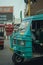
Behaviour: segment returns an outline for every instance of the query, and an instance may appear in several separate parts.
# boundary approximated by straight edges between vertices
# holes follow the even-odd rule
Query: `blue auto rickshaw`
[[[43,14],[38,14],[40,15],[30,16],[23,19],[17,32],[16,34],[14,31],[10,37],[10,41],[11,47],[14,51],[12,58],[13,62],[19,64],[17,63],[21,63],[27,60],[30,60],[35,57],[39,57],[43,55]]]

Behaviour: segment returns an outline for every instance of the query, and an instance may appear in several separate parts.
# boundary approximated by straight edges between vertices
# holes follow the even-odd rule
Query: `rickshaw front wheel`
[[[15,53],[14,53],[12,57],[12,62],[13,60],[14,64],[18,64],[23,62],[24,60],[24,58],[23,58]]]

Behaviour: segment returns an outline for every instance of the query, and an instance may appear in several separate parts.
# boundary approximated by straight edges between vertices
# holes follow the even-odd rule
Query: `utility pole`
[[[30,0],[28,0],[28,14],[30,17]]]
[[[26,10],[26,16],[30,16],[31,14],[31,5],[32,7],[31,2],[33,4],[38,1],[34,0],[24,0],[25,4],[26,2],[27,10],[26,8],[27,12]]]

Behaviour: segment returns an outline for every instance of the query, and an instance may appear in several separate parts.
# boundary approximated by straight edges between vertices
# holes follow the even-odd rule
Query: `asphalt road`
[[[9,41],[6,40],[4,44],[4,49],[2,50],[0,50],[0,65],[14,65],[12,61],[12,56],[13,52],[9,49],[10,44],[9,46]]]
[[[0,65],[14,65],[12,61],[12,57],[13,53],[9,48],[10,46],[9,41],[6,40],[4,44],[4,49],[2,50],[0,50]],[[41,58],[35,58],[30,60],[32,61],[27,61],[23,63],[19,64],[20,65],[43,65],[43,57],[39,57]]]

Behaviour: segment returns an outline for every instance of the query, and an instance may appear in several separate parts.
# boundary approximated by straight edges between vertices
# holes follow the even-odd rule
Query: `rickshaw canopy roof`
[[[29,16],[23,19],[23,21],[30,20],[43,20],[43,14],[38,14],[40,15]]]

